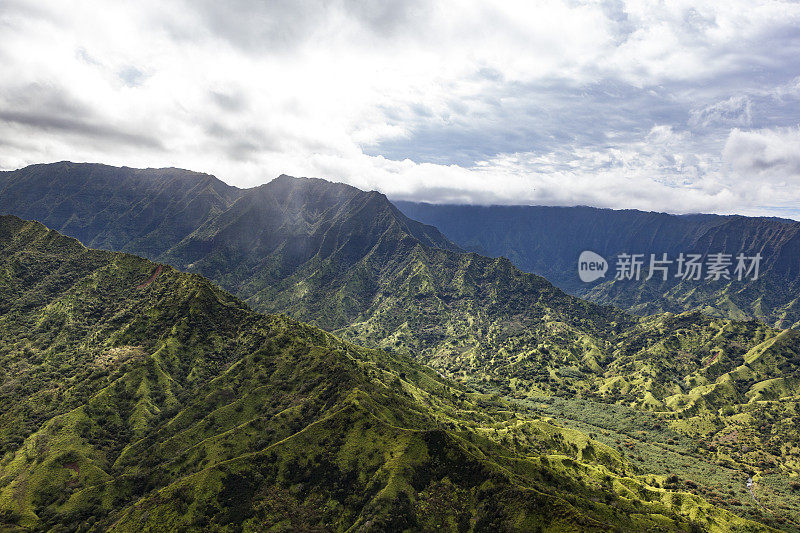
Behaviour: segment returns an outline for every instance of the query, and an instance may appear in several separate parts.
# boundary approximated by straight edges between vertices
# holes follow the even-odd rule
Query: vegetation
[[[13,214],[25,219],[36,220],[91,247],[133,253],[151,258],[157,257],[189,234],[210,217],[224,210],[242,194],[242,190],[230,186],[210,175],[172,168],[164,169],[136,169],[96,164],[61,162],[52,164],[33,165],[16,171],[0,173],[0,214]]]
[[[104,527],[123,519],[144,522],[130,501],[157,502],[181,483],[180,501],[214,495],[223,484],[216,464],[237,465],[240,473],[257,469],[250,461],[267,461],[260,452],[308,429],[379,415],[392,438],[374,434],[375,423],[361,432],[378,442],[369,460],[376,470],[358,471],[359,479],[381,479],[366,501],[366,484],[341,497],[324,518],[315,518],[331,496],[329,487],[304,491],[309,481],[287,482],[279,470],[251,481],[256,523],[284,512],[290,527],[312,529],[349,509],[334,530],[391,515],[412,516],[409,529],[459,527],[462,515],[477,523],[485,497],[453,477],[411,483],[414,471],[430,469],[425,454],[397,462],[384,444],[426,431],[443,431],[455,440],[442,441],[490,462],[510,477],[503,482],[562,498],[582,515],[610,527],[631,528],[583,500],[585,487],[622,494],[613,483],[597,486],[584,474],[568,473],[583,489],[528,474],[531,463],[556,475],[539,457],[557,455],[659,489],[683,490],[738,515],[790,531],[798,531],[800,339],[796,330],[779,331],[756,321],[733,321],[691,312],[639,318],[567,295],[541,277],[520,271],[509,262],[462,251],[434,228],[406,218],[382,195],[324,181],[283,177],[256,189],[218,193],[215,177],[178,173],[171,196],[152,175],[143,194],[136,176],[126,194],[144,198],[127,215],[152,221],[133,238],[125,232],[126,216],[99,226],[92,222],[118,204],[112,192],[93,204],[70,192],[84,166],[67,164],[48,181],[46,170],[32,166],[33,177],[3,177],[18,188],[29,178],[46,182],[51,199],[67,194],[64,206],[46,215],[115,249],[137,250],[183,269],[208,276],[245,300],[245,304],[200,278],[126,255],[89,250],[38,225],[5,217],[0,266],[0,384],[0,453],[8,454],[0,466],[0,505],[26,489],[33,474],[20,459],[64,438],[97,469],[92,499],[102,498]],[[0,507],[18,523],[62,523],[64,509],[32,499]],[[370,498],[397,494],[392,475],[414,487],[401,511],[383,508]],[[332,332],[342,341],[291,320],[254,314],[246,304],[260,311],[284,313]],[[588,448],[574,430],[594,434],[620,457]],[[183,230],[171,231],[150,198],[169,198],[167,211]],[[150,484],[125,493],[116,480],[138,476]],[[325,449],[332,441],[325,430],[322,440],[305,440],[299,449]],[[440,519],[431,509],[443,504],[467,509]],[[99,184],[112,188],[108,166],[100,170]],[[510,528],[518,507],[497,519]],[[276,338],[287,338],[285,346],[260,352]],[[360,438],[351,436],[339,444],[349,451]],[[409,450],[428,449],[430,445],[408,440]],[[549,437],[552,431],[562,434],[569,447]],[[241,395],[253,395],[252,403],[236,404]],[[707,529],[710,523],[679,511]],[[230,390],[218,399],[213,390]]]
[[[491,396],[475,393],[404,356],[357,347],[320,330],[285,317],[258,314],[202,278],[129,255],[91,250],[36,223],[0,216],[0,329],[2,459],[0,463],[0,519],[5,530],[290,530],[516,530],[759,531],[767,528],[713,505],[682,487],[668,488],[656,476],[643,474],[611,447]]]

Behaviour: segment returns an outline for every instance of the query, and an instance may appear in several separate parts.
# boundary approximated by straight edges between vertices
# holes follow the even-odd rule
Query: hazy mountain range
[[[506,256],[523,270],[541,275],[568,292],[604,304],[610,304],[641,314],[669,311],[678,312],[696,309],[710,315],[741,319],[756,318],[782,328],[800,325],[800,222],[782,219],[710,215],[677,215],[629,210],[615,210],[580,207],[433,205],[422,203],[396,202],[397,206],[410,217],[435,226],[460,247],[489,256]],[[644,254],[646,271],[650,254],[675,260],[681,253],[707,255],[719,253],[753,256],[759,252],[763,257],[758,280],[684,280],[671,275],[663,282],[658,275],[650,280],[615,280],[613,262],[607,276],[593,283],[582,283],[577,274],[578,257],[583,250],[591,250],[611,261],[620,254]]]

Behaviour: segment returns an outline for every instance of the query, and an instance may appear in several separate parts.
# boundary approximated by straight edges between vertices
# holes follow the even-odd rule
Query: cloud
[[[799,173],[794,149],[800,113],[796,57],[800,57],[800,3],[776,0],[687,1],[644,3],[632,0],[549,0],[533,3],[516,0],[494,4],[468,0],[378,2],[349,0],[142,2],[112,5],[91,0],[75,5],[50,0],[34,3],[10,0],[0,5],[0,54],[5,68],[0,86],[0,170],[32,163],[68,159],[134,166],[179,166],[213,173],[230,183],[250,187],[282,173],[326,177],[388,192],[392,197],[433,201],[583,204],[665,210],[800,214],[800,194],[790,190]],[[764,193],[753,194],[747,181],[756,179]]]
[[[584,146],[604,146],[609,142],[608,132],[614,132],[617,142],[642,137],[656,124],[671,120],[683,120],[687,113],[682,106],[666,97],[659,90],[638,88],[622,82],[608,80],[577,86],[566,80],[551,79],[528,84],[515,83],[467,95],[454,95],[444,100],[436,110],[420,115],[410,103],[384,110],[386,122],[403,127],[401,135],[380,137],[374,144],[362,144],[365,153],[399,159],[407,157],[419,162],[467,165],[504,153],[531,152],[549,152],[565,147]]]
[[[726,100],[691,111],[691,117],[689,124],[696,127],[708,127],[712,125],[733,126],[749,126],[752,122],[752,101],[746,96],[732,96]]]
[[[224,111],[231,112],[239,112],[245,110],[247,106],[247,99],[242,93],[233,93],[231,94],[222,92],[210,91],[210,99]]]
[[[6,111],[0,111],[0,120],[7,123],[25,126],[29,130],[40,132],[56,131],[62,134],[80,136],[89,138],[96,142],[108,143],[118,142],[148,148],[160,148],[162,144],[156,139],[140,134],[125,132],[103,124],[93,123],[78,119],[55,116],[49,114]]]
[[[732,130],[726,142],[723,153],[723,158],[736,172],[753,177],[763,177],[768,179],[781,181],[790,180],[800,186],[800,129],[796,128],[771,130],[767,129],[752,131]]]
[[[142,85],[147,76],[144,72],[133,66],[128,65],[122,68],[118,73],[118,75],[125,85],[129,87],[137,87]]]
[[[0,124],[16,128],[17,133],[31,136],[50,134],[79,138],[113,147],[118,143],[157,150],[163,147],[157,138],[124,127],[116,127],[95,114],[88,105],[74,98],[63,88],[56,86],[44,86],[35,83],[27,86],[6,90],[0,97]]]

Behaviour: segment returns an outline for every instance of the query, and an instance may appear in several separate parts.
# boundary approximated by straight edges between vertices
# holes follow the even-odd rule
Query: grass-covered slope
[[[348,324],[366,310],[382,285],[380,269],[395,258],[405,256],[415,245],[452,250],[458,249],[432,227],[410,220],[394,208],[383,195],[321,180],[282,176],[267,184],[250,190],[226,211],[212,218],[163,256],[162,260],[210,277],[260,310],[287,312],[306,320],[313,320],[325,329],[334,329]]]
[[[586,432],[601,431],[615,437],[619,451],[633,452],[636,464],[647,471],[658,472],[666,468],[693,492],[707,496],[716,493],[715,500],[720,505],[793,531],[800,531],[800,406],[800,334],[795,330],[775,330],[756,321],[738,322],[711,318],[697,313],[654,316],[616,335],[611,346],[611,358],[595,367],[564,364],[548,375],[523,373],[517,364],[497,368],[490,374],[465,376],[467,380],[484,379],[478,385],[529,404],[543,405],[542,414],[553,414],[552,404],[562,416],[573,409],[574,426]],[[748,478],[755,480],[756,492],[733,498],[734,491],[742,491]],[[680,442],[680,452],[673,450]]]
[[[165,531],[169,530],[440,531],[494,530],[529,531],[759,531],[764,529],[687,492],[664,489],[666,474],[644,474],[608,446],[488,397],[473,393],[402,356],[356,347],[310,326],[283,317],[259,315],[203,279],[129,255],[91,250],[36,223],[0,216],[0,530],[47,530]]]

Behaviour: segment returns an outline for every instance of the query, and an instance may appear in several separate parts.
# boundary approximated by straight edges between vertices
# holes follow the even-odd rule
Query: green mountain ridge
[[[636,320],[612,308],[603,308],[567,295],[540,277],[520,272],[504,259],[495,260],[462,252],[432,227],[407,219],[383,195],[321,180],[284,177],[245,192],[225,210],[210,214],[202,225],[154,259],[207,276],[260,311],[286,313],[367,345],[407,352],[449,371],[474,369],[482,373],[495,354],[535,349],[546,340],[552,350],[571,360],[584,358],[583,352],[605,352],[610,345],[606,332],[631,326]],[[84,166],[67,167],[71,175],[84,172]],[[49,194],[62,196],[56,183]],[[132,252],[133,243],[119,248]],[[585,346],[576,354],[575,344]],[[18,187],[28,179],[20,176]]]
[[[33,219],[96,248],[131,252],[155,258],[193,231],[209,217],[227,208],[243,192],[209,175],[178,169],[136,169],[95,164],[61,162],[52,164],[33,165],[17,171],[4,173],[0,183],[0,213],[17,215],[25,219]]]
[[[270,183],[251,190],[224,212],[211,219],[175,246],[160,259],[206,275],[237,294],[259,310],[289,312],[305,320],[312,320],[327,329],[335,329],[351,322],[368,305],[370,296],[347,290],[346,285],[364,280],[366,292],[378,288],[368,286],[378,269],[393,258],[408,253],[418,243],[430,247],[458,250],[435,229],[408,219],[391,206],[383,195],[321,180],[282,176]],[[299,311],[302,306],[313,307],[313,314]]]
[[[313,327],[279,316],[259,315],[202,278],[125,254],[92,250],[41,225],[11,217],[0,217],[0,326],[5,333],[0,344],[0,429],[0,524],[5,530],[158,531],[164,530],[381,531],[390,530],[629,531],[763,531],[767,527],[741,519],[689,493],[662,488],[666,475],[642,475],[605,445],[456,384],[405,357],[354,346]]]

